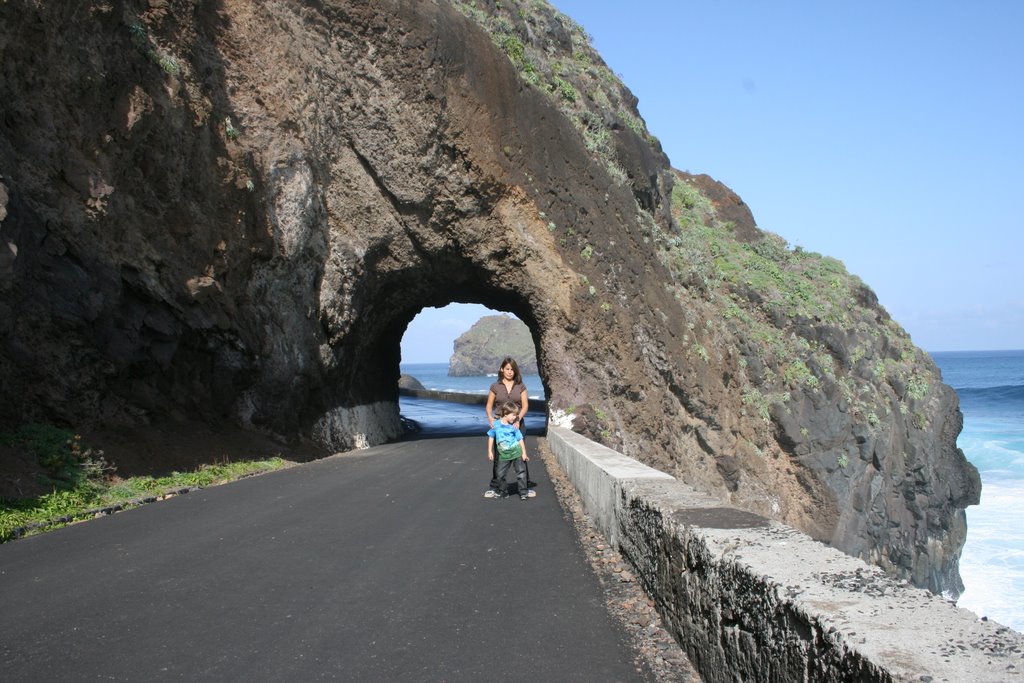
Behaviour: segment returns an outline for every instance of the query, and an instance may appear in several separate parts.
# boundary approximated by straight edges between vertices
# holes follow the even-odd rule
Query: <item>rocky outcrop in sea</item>
[[[537,374],[538,370],[534,343],[528,327],[518,319],[505,315],[483,316],[454,341],[452,354],[449,361],[449,376],[484,376],[497,374],[504,358],[514,358],[522,374]]]

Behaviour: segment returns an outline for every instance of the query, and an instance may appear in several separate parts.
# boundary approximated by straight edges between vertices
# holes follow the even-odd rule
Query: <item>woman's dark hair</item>
[[[518,365],[514,359],[510,357],[506,357],[501,362],[499,366],[499,379],[502,379],[502,369],[507,365],[511,365],[514,372],[513,383],[518,384],[522,382],[522,376]]]

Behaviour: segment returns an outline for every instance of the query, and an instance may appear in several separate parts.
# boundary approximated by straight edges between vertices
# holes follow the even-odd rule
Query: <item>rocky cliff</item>
[[[636,100],[593,52],[582,29],[541,0],[453,2],[446,0],[85,0],[74,2],[10,0],[0,5],[0,417],[4,423],[43,420],[110,428],[197,417],[343,449],[384,441],[401,433],[397,401],[401,336],[422,308],[470,301],[513,313],[530,327],[549,404],[576,414],[574,428],[736,505],[777,518],[936,591],[958,591],[957,559],[965,536],[964,507],[978,501],[980,480],[954,443],[962,425],[956,395],[865,286],[832,259],[788,248],[783,238],[760,232],[743,202],[709,178],[675,173],[636,111]]]
[[[504,358],[513,357],[523,374],[537,374],[538,370],[535,355],[535,346],[528,327],[520,321],[507,315],[496,315],[482,317],[466,332],[455,339],[447,373],[451,376],[479,376],[496,374]]]

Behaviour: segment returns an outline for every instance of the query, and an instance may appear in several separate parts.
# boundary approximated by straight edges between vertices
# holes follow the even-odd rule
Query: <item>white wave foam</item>
[[[1019,523],[1024,517],[1024,480],[984,481],[980,506],[967,508],[968,534],[960,562],[960,571],[966,589],[958,601],[958,605],[1019,631],[1024,631],[1024,527]]]

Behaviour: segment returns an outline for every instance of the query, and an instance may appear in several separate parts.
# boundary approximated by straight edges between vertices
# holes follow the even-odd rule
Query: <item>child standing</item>
[[[488,437],[487,455],[489,460],[497,462],[496,478],[498,486],[496,498],[502,498],[507,496],[505,477],[510,467],[514,466],[517,477],[520,500],[528,500],[528,488],[526,464],[529,460],[526,450],[524,438],[520,430],[514,426],[521,408],[516,404],[510,401],[501,405],[500,418],[487,433]],[[495,456],[495,444],[497,444],[497,460]]]

